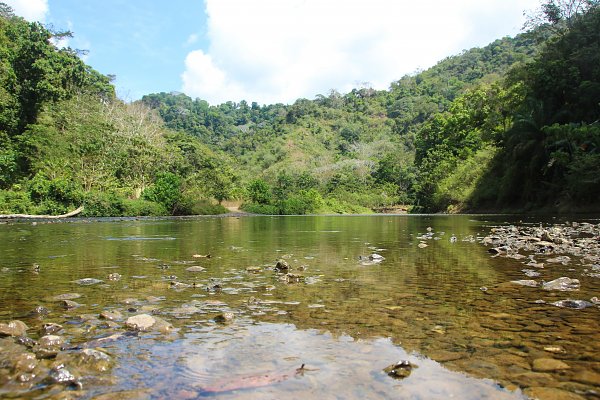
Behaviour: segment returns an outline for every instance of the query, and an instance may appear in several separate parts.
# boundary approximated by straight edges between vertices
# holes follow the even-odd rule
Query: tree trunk
[[[74,216],[80,213],[84,210],[84,206],[80,206],[79,208],[68,213],[60,215],[38,215],[18,214],[14,214],[0,215],[0,219],[16,219],[20,218],[25,219],[51,219],[66,218]]]

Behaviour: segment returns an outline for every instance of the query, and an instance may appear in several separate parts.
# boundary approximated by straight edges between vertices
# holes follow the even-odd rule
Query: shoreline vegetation
[[[342,94],[336,91],[288,104],[261,105],[244,101],[213,105],[178,92],[149,94],[130,104],[117,99],[111,79],[82,62],[77,49],[55,47],[55,39],[71,32],[58,32],[15,16],[6,4],[0,3],[0,169],[0,214],[59,216],[82,205],[81,217],[210,215],[228,213],[227,202],[235,203],[236,212],[273,215],[399,213],[443,213],[492,212],[563,213],[600,211],[600,63],[600,11],[598,1],[578,1],[577,13],[554,0],[546,0],[529,20],[528,30],[513,38],[507,37],[444,59],[431,68],[405,76],[390,84],[389,90],[375,90],[367,84]]]

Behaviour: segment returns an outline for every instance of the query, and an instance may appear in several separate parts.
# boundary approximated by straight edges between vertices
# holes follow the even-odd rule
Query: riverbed
[[[485,238],[511,226],[571,226],[587,222],[597,230],[598,218],[545,218],[517,216],[446,216],[381,215],[375,216],[262,216],[48,221],[0,224],[0,379],[0,397],[110,399],[158,398],[189,399],[212,397],[231,399],[293,398],[512,399],[532,397],[554,399],[600,399],[600,306],[600,267],[594,260],[574,255],[548,263],[559,256],[547,248],[519,249],[519,258],[492,251],[499,247]],[[542,284],[564,277],[578,284],[553,290]],[[407,367],[401,374],[391,374],[387,368],[403,361]]]

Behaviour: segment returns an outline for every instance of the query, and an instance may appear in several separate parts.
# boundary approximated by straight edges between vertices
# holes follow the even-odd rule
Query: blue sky
[[[84,60],[101,73],[117,75],[115,83],[119,96],[126,101],[135,100],[148,93],[178,91],[218,104],[228,100],[267,103],[290,103],[301,97],[312,99],[318,94],[327,94],[333,89],[344,93],[358,86],[366,85],[386,90],[391,82],[417,70],[427,68],[446,57],[475,46],[483,46],[500,37],[518,33],[524,22],[523,12],[536,8],[540,0],[393,0],[170,0],[4,0],[20,15],[29,20],[39,20],[56,28],[71,30],[75,36],[66,43],[70,47],[89,50]]]

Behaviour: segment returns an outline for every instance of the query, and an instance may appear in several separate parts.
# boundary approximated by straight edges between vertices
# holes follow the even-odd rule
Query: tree
[[[261,204],[270,204],[272,199],[272,195],[270,186],[262,179],[253,179],[248,185],[247,189],[249,198],[252,203]]]

